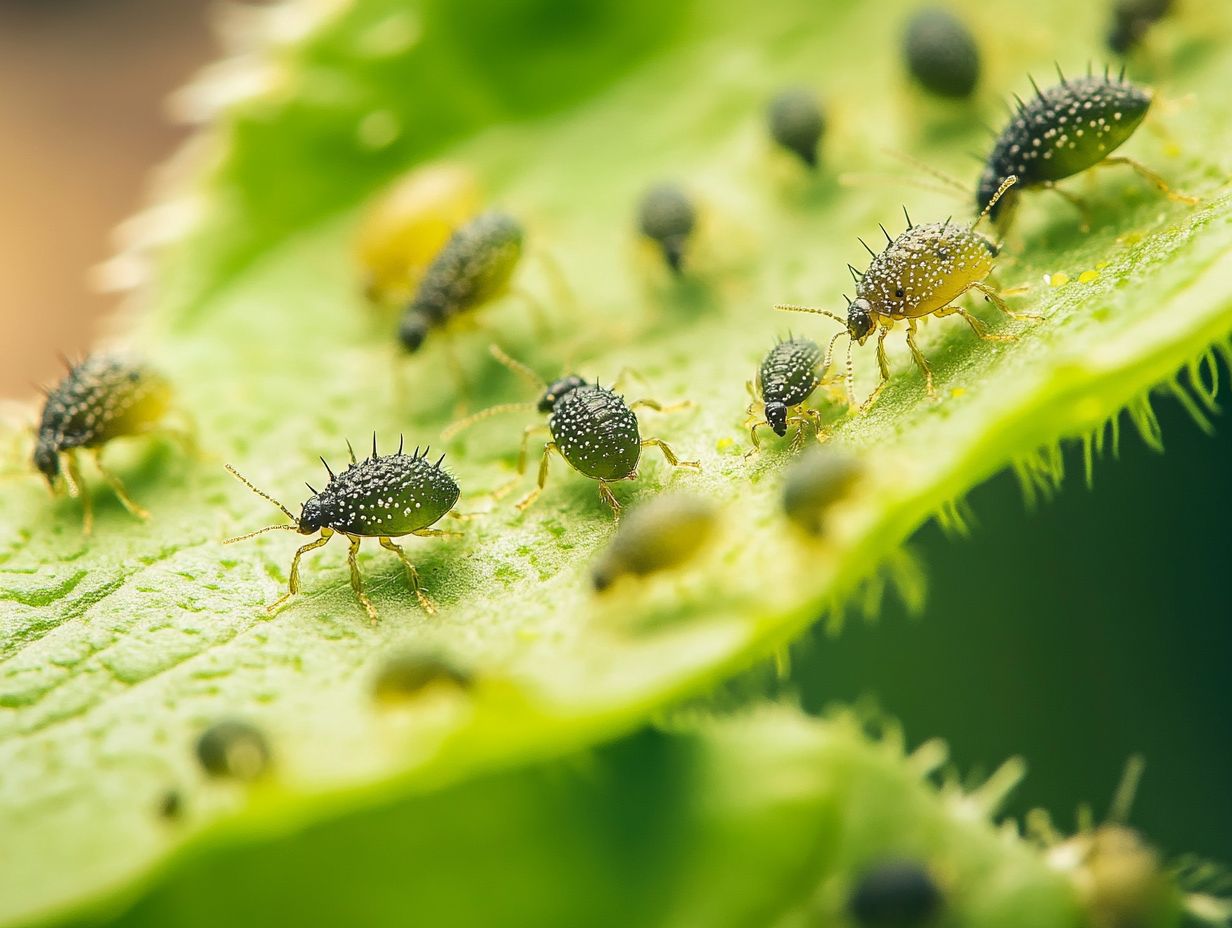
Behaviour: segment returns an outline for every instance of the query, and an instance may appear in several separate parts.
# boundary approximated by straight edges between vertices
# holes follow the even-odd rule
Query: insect
[[[267,771],[271,757],[269,745],[264,735],[255,727],[247,722],[236,720],[223,720],[212,725],[201,734],[196,743],[196,752],[198,760],[206,772],[213,777],[228,778],[250,781],[257,779]]]
[[[389,306],[403,304],[411,299],[427,267],[440,252],[455,229],[463,225],[479,211],[479,190],[473,175],[457,164],[437,163],[415,169],[398,180],[372,204],[361,223],[356,242],[356,258],[361,270],[366,295],[375,304]]]
[[[112,439],[149,433],[160,427],[170,406],[171,390],[167,380],[144,364],[113,355],[92,355],[69,367],[67,375],[48,393],[38,429],[33,462],[54,490],[62,470],[70,495],[82,499],[84,533],[90,534],[93,524],[93,509],[90,493],[81,475],[78,450],[88,450],[93,457],[96,467],[128,511],[142,520],[150,515],[129,496],[120,480],[105,467],[101,460],[103,447]]]
[[[473,681],[472,675],[444,654],[434,651],[406,651],[390,657],[382,663],[373,682],[373,696],[380,703],[395,703],[413,698],[431,688],[438,687],[468,689]]]
[[[824,533],[829,512],[833,505],[845,496],[862,472],[859,462],[849,455],[827,446],[813,448],[791,463],[785,474],[782,498],[783,511],[795,525],[808,534],[818,536]]]
[[[1109,49],[1116,54],[1125,55],[1141,42],[1152,25],[1168,14],[1173,6],[1172,0],[1115,0],[1112,10],[1112,22],[1106,37],[1106,42]]]
[[[849,898],[848,909],[856,925],[862,928],[923,928],[931,923],[943,904],[942,894],[928,871],[918,861],[903,859],[888,859],[879,862],[865,870],[857,879]]]
[[[785,436],[789,425],[795,423],[802,427],[811,422],[816,435],[821,431],[820,411],[802,406],[821,382],[819,371],[830,367],[829,356],[823,361],[821,349],[813,340],[799,337],[790,337],[776,343],[763,360],[755,383],[751,381],[746,385],[754,398],[748,409],[750,437],[755,448],[759,446],[757,430],[765,425],[780,437]],[[760,402],[763,407],[762,418],[756,418],[755,406]],[[831,351],[834,343],[843,333],[839,332],[830,340]]]
[[[492,345],[490,351],[499,362],[543,392],[534,409],[549,416],[546,425],[530,425],[524,429],[517,462],[517,475],[509,486],[525,473],[529,440],[535,434],[548,432],[552,439],[545,445],[540,464],[537,487],[516,504],[519,510],[526,510],[541,493],[546,483],[551,457],[555,453],[581,474],[597,481],[599,494],[618,517],[622,507],[609,488],[612,482],[636,479],[642,449],[656,447],[671,466],[701,469],[698,461],[681,461],[667,444],[658,438],[641,438],[639,425],[634,409],[645,408],[666,412],[688,406],[687,402],[665,406],[652,399],[641,399],[629,404],[613,390],[588,381],[575,374],[566,375],[548,384],[528,367]],[[533,404],[503,404],[479,412],[450,426],[442,436],[448,440],[475,422],[506,411],[531,408]],[[494,495],[500,496],[508,490],[501,488]]]
[[[362,537],[377,537],[382,547],[395,552],[405,567],[417,600],[425,611],[434,615],[436,607],[421,585],[418,571],[394,538],[408,535],[456,537],[459,533],[429,528],[452,510],[459,497],[459,486],[441,466],[444,454],[434,463],[427,460],[428,450],[404,454],[401,440],[396,454],[379,456],[374,434],[371,457],[359,462],[349,444],[351,465],[336,475],[322,457],[330,478],[326,488],[319,492],[309,485],[312,495],[304,504],[298,518],[273,497],[259,489],[230,465],[226,468],[255,493],[281,509],[295,524],[277,524],[225,541],[229,545],[272,530],[295,531],[305,536],[320,533],[320,537],[297,550],[291,563],[288,592],[266,608],[270,613],[299,592],[299,565],[302,555],[326,544],[337,532],[349,540],[348,560],[352,588],[374,625],[377,620],[377,611],[364,591],[356,560]]]
[[[696,224],[696,211],[691,201],[681,188],[673,184],[663,183],[648,189],[639,204],[638,222],[641,233],[659,245],[666,264],[676,275],[683,271],[685,248]]]
[[[714,507],[706,501],[691,495],[667,492],[635,507],[622,522],[613,538],[592,568],[592,581],[596,590],[603,591],[619,578],[626,575],[642,576],[680,565],[695,555],[705,544],[713,532],[717,520]]]
[[[502,295],[506,290],[522,255],[524,234],[520,223],[504,213],[487,211],[456,230],[427,268],[414,297],[404,311],[399,326],[399,338],[408,352],[415,352],[420,348],[429,332]]]
[[[1012,175],[1003,181],[999,191],[970,226],[955,224],[948,220],[915,226],[905,212],[908,228],[895,239],[881,226],[888,245],[878,254],[860,239],[873,260],[862,274],[849,265],[856,287],[856,299],[850,300],[846,319],[824,309],[779,303],[777,309],[825,315],[843,324],[848,336],[846,384],[849,403],[854,407],[854,372],[851,354],[853,343],[862,345],[878,327],[877,357],[881,378],[879,384],[860,408],[867,409],[877,398],[890,375],[883,341],[898,320],[907,324],[906,340],[915,362],[924,375],[926,391],[931,396],[935,394],[931,369],[915,340],[918,319],[931,315],[942,317],[959,313],[980,339],[999,341],[1013,340],[1014,336],[988,334],[980,320],[953,302],[973,288],[981,293],[1005,314],[1019,319],[1033,317],[1012,311],[999,292],[987,283],[1000,247],[974,229],[1017,180]]]
[[[796,155],[810,168],[816,168],[818,161],[818,146],[825,128],[824,114],[815,94],[806,87],[793,87],[781,91],[771,99],[767,109],[767,121],[771,137],[780,146]]]
[[[1021,191],[1037,187],[1054,190],[1087,214],[1084,201],[1056,186],[1056,182],[1097,166],[1126,165],[1174,200],[1192,205],[1198,202],[1195,198],[1171,190],[1162,177],[1133,159],[1110,154],[1130,138],[1145,116],[1152,102],[1152,91],[1124,80],[1124,71],[1114,79],[1106,74],[1067,80],[1057,68],[1061,83],[1043,91],[1032,81],[1036,95],[1028,104],[1016,97],[1017,113],[998,137],[988,157],[977,188],[977,208],[988,211],[991,219],[1009,224]],[[998,197],[1008,177],[1017,177],[1015,188]]]
[[[970,96],[978,81],[980,70],[979,52],[972,34],[961,20],[945,9],[933,7],[920,10],[910,19],[904,32],[903,47],[908,69],[913,78],[929,91],[942,97],[961,98]]]

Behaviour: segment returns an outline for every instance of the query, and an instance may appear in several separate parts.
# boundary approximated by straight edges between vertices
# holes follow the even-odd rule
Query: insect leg
[[[601,499],[611,508],[616,519],[619,520],[622,507],[620,503],[615,497],[606,481],[598,480],[598,491]]]
[[[362,580],[358,567],[357,556],[360,546],[361,538],[357,536],[349,536],[350,544],[348,552],[348,563],[350,570],[351,585],[357,597],[365,609],[372,625],[376,625],[378,620],[377,611],[369,598],[363,589]]]
[[[320,538],[299,548],[293,557],[288,584],[288,592],[265,608],[268,613],[272,613],[290,598],[299,593],[299,564],[302,557],[307,552],[320,547],[327,543],[332,536],[333,532],[327,529],[322,531]]]
[[[416,597],[424,611],[430,615],[436,614],[437,610],[435,604],[422,588],[418,572],[407,556],[402,548],[388,537],[380,537],[379,541],[382,547],[394,552],[402,562],[406,570]],[[413,534],[424,534],[423,529]],[[454,533],[434,533],[438,534],[456,534]]]
[[[112,488],[119,500],[131,514],[142,520],[149,519],[150,513],[130,498],[120,480],[103,465],[102,458],[102,447],[93,449],[92,454],[95,465],[104,479]]]
[[[690,400],[684,400],[674,403],[665,405],[653,399],[643,398],[629,404],[629,409],[646,408],[662,413],[668,413],[691,407],[694,403]]]
[[[75,450],[70,449],[64,452],[66,481],[70,495],[81,499],[83,511],[83,534],[88,536],[92,534],[93,524],[93,514],[92,497],[82,477],[79,463]]]
[[[927,360],[918,347],[915,341],[916,319],[909,319],[906,337],[907,343],[913,356],[914,361],[924,374],[926,391],[930,397],[935,395],[931,368]]]
[[[464,537],[463,533],[437,529],[427,528],[412,531],[411,534],[421,537],[441,537],[460,538]]]
[[[1200,202],[1199,198],[1188,195],[1172,190],[1161,176],[1137,161],[1124,156],[1108,156],[1094,167],[1118,165],[1126,165],[1152,184],[1170,199],[1193,206]]]
[[[516,475],[491,493],[492,499],[500,499],[510,491],[526,472],[528,446],[531,436],[543,432],[550,432],[548,426],[541,424],[535,424],[526,427],[523,431],[516,467]]]
[[[545,485],[548,474],[550,457],[554,453],[559,454],[559,450],[555,442],[551,441],[545,445],[540,464],[537,487],[533,489],[521,500],[515,505],[518,510],[523,511],[530,506],[542,491]]]
[[[879,396],[888,380],[890,375],[888,360],[885,352],[884,341],[890,330],[889,327],[884,326],[879,329],[877,345],[877,358],[880,375],[880,380],[877,386],[861,406],[859,411],[863,412],[871,407]],[[849,362],[849,377],[850,375],[850,360]]]
[[[933,314],[939,318],[955,314],[960,314],[979,338],[987,341],[1008,342],[1017,340],[1017,336],[1008,334],[992,334],[988,333],[984,323],[966,310],[956,306],[950,306],[937,311]]]
[[[1041,315],[1034,313],[1022,313],[1012,310],[1006,302],[1002,294],[981,281],[972,283],[973,288],[979,291],[1003,313],[1011,318],[1036,320],[1043,319]]]
[[[641,440],[641,447],[655,447],[659,450],[670,465],[674,467],[690,467],[700,471],[700,462],[694,461],[681,461],[667,444],[660,439],[654,438]]]
[[[1047,189],[1054,192],[1068,201],[1080,212],[1082,219],[1080,230],[1085,233],[1091,231],[1091,215],[1089,207],[1085,200],[1057,186],[1050,181],[1042,185]]]

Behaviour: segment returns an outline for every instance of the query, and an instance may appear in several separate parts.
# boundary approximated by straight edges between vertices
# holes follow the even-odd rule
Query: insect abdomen
[[[352,535],[397,537],[430,526],[444,516],[457,502],[460,490],[453,478],[436,464],[417,454],[395,454],[368,459],[354,464],[333,478],[319,497],[330,528]]]
[[[87,358],[75,366],[48,396],[39,428],[39,444],[58,451],[78,447],[94,447],[120,436],[136,434],[162,418],[170,404],[170,389],[164,378],[143,366],[114,357],[96,355]]]
[[[805,401],[812,393],[820,381],[816,368],[822,359],[822,351],[814,341],[804,338],[793,338],[776,344],[766,356],[759,371],[759,384],[763,399],[767,402],[778,402],[788,406],[795,406]]]
[[[640,457],[640,432],[636,416],[620,396],[602,387],[590,385],[573,390],[558,402],[548,422],[554,440],[560,452],[570,465],[586,476],[602,480],[619,480],[630,476],[635,470]]]
[[[895,318],[913,318],[930,314],[947,305],[992,271],[995,246],[987,239],[965,226],[952,224],[947,221],[914,226],[900,235],[870,263],[857,288],[858,297],[868,300],[876,312]]]
[[[428,268],[407,313],[421,315],[438,325],[454,314],[468,310],[499,294],[507,284],[521,255],[523,238],[522,228],[518,222],[506,214],[490,212],[478,217],[457,230]]]

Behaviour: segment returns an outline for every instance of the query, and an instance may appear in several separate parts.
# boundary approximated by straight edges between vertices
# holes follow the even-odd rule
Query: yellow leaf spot
[[[728,437],[724,437],[717,440],[715,446],[716,450],[721,452],[731,447],[734,443],[732,438]]]
[[[1070,278],[1065,272],[1058,272],[1054,274],[1045,275],[1045,283],[1054,288],[1060,287],[1069,282]]]
[[[1078,278],[1078,283],[1089,283],[1095,280],[1099,277],[1099,272],[1094,270],[1088,270],[1081,273]]]
[[[966,394],[966,389],[961,387],[953,387],[950,392],[952,397],[956,398],[962,396]]]

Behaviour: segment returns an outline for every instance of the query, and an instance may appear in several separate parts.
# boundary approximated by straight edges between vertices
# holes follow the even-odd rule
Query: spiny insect
[[[470,687],[473,681],[472,674],[443,653],[435,650],[418,650],[404,652],[391,656],[382,663],[373,682],[373,696],[379,702],[392,704],[415,698],[429,689],[439,687],[465,690]]]
[[[850,455],[828,446],[812,448],[793,462],[785,473],[782,500],[783,511],[794,524],[807,534],[821,536],[825,532],[827,520],[833,505],[845,497],[862,472],[859,462]]]
[[[603,591],[624,575],[643,576],[680,565],[691,558],[706,544],[713,532],[717,519],[714,505],[693,495],[678,493],[665,493],[635,507],[622,522],[613,537],[592,568],[592,580],[596,590]]]
[[[428,266],[441,251],[454,231],[476,215],[479,208],[478,186],[472,174],[460,166],[447,163],[437,163],[415,169],[397,181],[372,204],[361,223],[356,242],[356,257],[361,270],[366,294],[372,302],[385,306],[402,304],[411,299]]]
[[[1168,14],[1173,6],[1172,0],[1115,0],[1112,9],[1112,22],[1106,37],[1107,47],[1116,54],[1125,55],[1141,42],[1152,25]]]
[[[1061,83],[1043,91],[1031,80],[1037,96],[1026,103],[1016,96],[1017,112],[998,137],[989,155],[977,189],[977,207],[988,211],[992,220],[1009,222],[1021,191],[1036,187],[1051,189],[1068,199],[1086,215],[1085,202],[1055,186],[1056,182],[1097,166],[1127,165],[1172,199],[1192,205],[1198,200],[1171,190],[1162,177],[1131,158],[1110,154],[1131,137],[1145,116],[1153,99],[1151,91],[1125,80],[1123,71],[1114,79],[1107,74],[1067,80],[1057,68]],[[997,202],[997,195],[1010,175],[1017,178],[1016,187]]]
[[[295,524],[277,524],[225,541],[228,545],[272,530],[285,530],[310,535],[320,532],[320,538],[297,549],[291,565],[288,592],[266,608],[270,613],[299,592],[299,562],[304,553],[325,545],[337,532],[350,541],[348,557],[351,585],[373,624],[377,621],[377,611],[363,589],[356,559],[362,538],[377,537],[382,547],[394,552],[404,564],[419,605],[431,615],[437,610],[421,585],[418,572],[405,553],[391,538],[408,535],[457,537],[459,533],[429,528],[444,516],[450,513],[459,497],[459,487],[452,477],[440,467],[444,454],[434,463],[427,460],[428,450],[404,454],[401,440],[396,454],[379,456],[374,434],[371,456],[358,462],[348,442],[352,464],[337,475],[321,457],[330,478],[326,488],[320,492],[308,485],[313,495],[304,503],[298,519],[284,505],[258,488],[228,464],[227,469],[255,493],[281,509]]]
[[[213,777],[228,778],[250,781],[257,779],[268,770],[271,753],[266,737],[250,723],[237,720],[225,720],[213,724],[202,733],[196,743],[197,758],[206,772]]]
[[[640,407],[666,412],[688,406],[688,401],[665,407],[653,399],[641,399],[629,404],[613,390],[587,381],[575,373],[563,376],[549,384],[530,368],[508,356],[496,346],[491,346],[490,352],[498,361],[543,393],[537,404],[502,404],[479,412],[450,426],[441,436],[448,440],[476,422],[506,411],[534,409],[550,415],[546,425],[530,425],[524,429],[517,462],[517,477],[494,494],[499,497],[525,473],[528,443],[533,434],[548,432],[552,438],[544,447],[536,487],[517,503],[518,510],[525,510],[541,493],[546,482],[551,455],[556,454],[577,471],[598,482],[599,494],[618,517],[621,507],[608,485],[616,481],[636,479],[642,448],[656,447],[671,466],[701,469],[697,461],[681,461],[667,444],[658,438],[642,439],[634,410]]]
[[[920,10],[911,17],[904,32],[903,47],[909,73],[926,89],[940,96],[958,98],[970,96],[979,80],[980,60],[976,42],[964,23],[948,10],[933,7]]]
[[[1010,310],[1000,293],[986,282],[1000,247],[974,229],[1016,180],[1014,176],[1006,178],[995,196],[970,226],[955,224],[948,220],[915,226],[904,208],[908,228],[895,239],[881,226],[888,245],[879,254],[860,241],[873,259],[864,273],[848,265],[856,285],[856,299],[850,300],[846,319],[820,308],[785,304],[776,304],[776,309],[825,315],[843,324],[849,337],[846,365],[846,384],[849,403],[854,407],[854,371],[851,354],[853,344],[863,344],[878,326],[877,357],[881,378],[878,386],[861,407],[866,410],[876,399],[889,377],[889,368],[883,341],[898,320],[907,324],[906,340],[915,362],[924,375],[926,390],[931,397],[935,393],[931,368],[915,341],[918,319],[930,315],[941,317],[959,313],[981,339],[999,341],[1013,340],[1014,336],[988,334],[979,320],[954,302],[971,289],[977,290],[1009,317],[1033,318]]]
[[[682,273],[685,248],[696,222],[696,211],[691,201],[682,189],[674,184],[662,183],[647,190],[639,204],[638,222],[641,233],[659,245],[666,263],[675,274]]]
[[[521,225],[510,216],[497,212],[486,212],[457,229],[426,270],[414,298],[404,311],[399,328],[399,337],[407,351],[417,351],[430,331],[496,298],[505,292],[522,253],[524,233]]]
[[[849,899],[849,911],[858,928],[924,928],[930,924],[942,905],[942,895],[934,880],[925,867],[917,861],[905,859],[886,859],[871,866],[858,877]]]
[[[62,468],[70,495],[82,498],[83,528],[88,535],[92,530],[93,514],[91,497],[80,471],[78,449],[90,450],[99,471],[128,511],[138,518],[146,519],[150,514],[130,498],[119,479],[104,466],[101,459],[103,446],[112,439],[150,433],[160,426],[170,406],[171,390],[165,378],[143,364],[117,356],[93,355],[70,367],[67,375],[47,394],[32,461],[54,490]]]
[[[820,411],[802,406],[821,382],[819,371],[829,369],[831,357],[828,351],[824,365],[820,347],[810,339],[790,336],[785,340],[778,341],[765,357],[759,369],[756,382],[749,381],[747,386],[754,399],[748,408],[750,437],[755,448],[759,446],[756,429],[765,426],[781,437],[785,436],[790,424],[798,424],[797,443],[805,424],[811,423],[815,434],[821,435]],[[763,407],[762,418],[757,418],[756,407],[760,403]],[[830,351],[839,336],[844,333],[839,332],[830,340]]]
[[[796,155],[810,168],[816,168],[818,161],[818,146],[825,128],[824,114],[816,95],[811,89],[804,87],[793,87],[782,90],[772,98],[767,107],[767,119],[770,135],[777,144]]]

